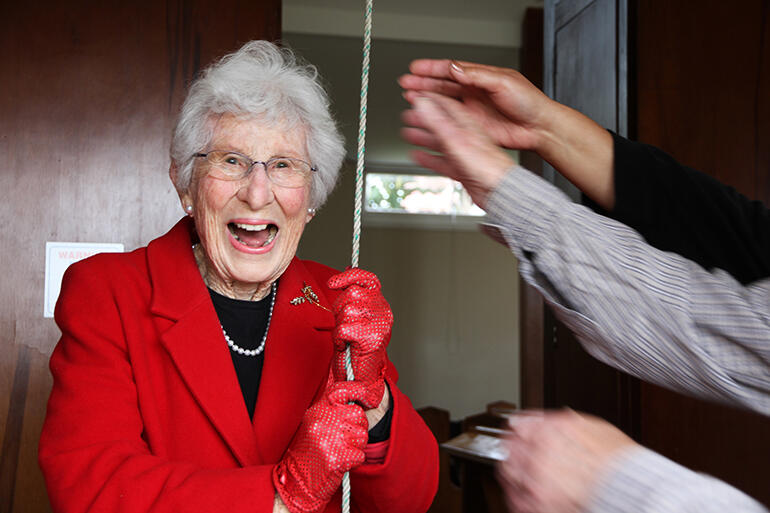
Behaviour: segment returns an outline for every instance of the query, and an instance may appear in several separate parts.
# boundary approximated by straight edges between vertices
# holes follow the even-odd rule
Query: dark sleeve
[[[652,146],[630,141],[613,133],[614,147],[615,209],[608,213],[584,196],[584,203],[599,213],[615,219],[638,231],[650,244],[662,250],[678,253],[707,269],[719,268],[725,270],[743,284],[770,276],[770,212],[760,201],[752,201],[728,186],[703,173],[680,164],[664,152]]]

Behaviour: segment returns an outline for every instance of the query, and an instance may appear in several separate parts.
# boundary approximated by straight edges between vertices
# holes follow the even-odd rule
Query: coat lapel
[[[331,332],[334,326],[334,318],[331,312],[307,301],[292,305],[291,300],[302,295],[303,286],[309,285],[319,298],[320,304],[331,309],[331,304],[323,292],[326,288],[318,283],[299,259],[295,258],[281,277],[266,345],[264,367],[253,420],[253,427],[261,460],[265,462],[274,462],[279,460],[301,422],[302,416],[326,381],[333,351]]]
[[[148,247],[148,261],[153,287],[152,312],[173,322],[161,335],[161,341],[171,357],[179,373],[193,396],[231,451],[242,466],[252,465],[259,462],[254,434],[228,349],[223,337],[216,314],[205,286],[197,268],[191,248],[192,223],[184,218],[167,235],[152,242]]]

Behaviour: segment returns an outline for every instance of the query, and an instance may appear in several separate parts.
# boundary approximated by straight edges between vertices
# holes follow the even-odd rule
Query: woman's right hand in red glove
[[[308,513],[321,511],[340,486],[343,474],[363,463],[365,459],[364,449],[368,440],[368,421],[361,406],[347,403],[360,400],[361,385],[351,382],[333,382],[331,375],[326,393],[306,411],[301,424],[283,458],[273,469],[273,483],[284,504],[293,513]]]

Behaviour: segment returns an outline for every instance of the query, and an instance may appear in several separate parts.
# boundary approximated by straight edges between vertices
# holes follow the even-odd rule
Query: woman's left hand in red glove
[[[362,464],[366,457],[365,449],[367,442],[367,419],[360,406],[348,403],[359,400],[359,387],[354,383],[338,383],[330,374],[325,393],[305,413],[299,428],[281,460],[274,468],[272,475],[274,486],[281,499],[291,513],[315,513],[322,510],[340,486],[343,474]]]
[[[336,322],[333,338],[336,350],[333,363],[334,378],[341,382],[347,379],[345,367],[345,350],[349,343],[351,351],[351,360],[355,381],[364,384],[364,392],[359,401],[364,408],[369,409],[377,408],[382,401],[385,389],[384,381],[386,358],[386,349],[390,339],[393,320],[393,314],[387,302],[381,293],[381,285],[375,274],[358,268],[352,268],[329,279],[328,286],[333,289],[343,289],[333,306]]]

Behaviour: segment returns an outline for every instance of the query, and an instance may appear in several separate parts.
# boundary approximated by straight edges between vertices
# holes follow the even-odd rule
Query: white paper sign
[[[45,298],[44,303],[44,317],[53,317],[54,309],[61,287],[62,278],[67,267],[73,263],[98,253],[107,252],[124,252],[124,244],[114,243],[82,243],[60,242],[46,242]]]

